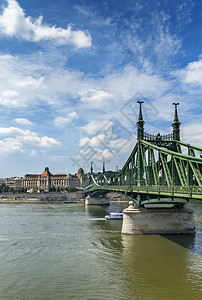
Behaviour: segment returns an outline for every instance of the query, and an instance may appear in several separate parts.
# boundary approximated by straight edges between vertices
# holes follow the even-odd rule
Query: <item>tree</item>
[[[4,183],[3,182],[0,186],[0,192],[4,192],[2,193],[7,192],[9,191],[9,186],[8,186]]]

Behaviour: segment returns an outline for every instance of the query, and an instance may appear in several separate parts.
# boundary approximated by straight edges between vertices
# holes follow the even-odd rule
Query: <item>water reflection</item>
[[[130,288],[131,297],[135,293],[138,299],[200,299],[200,293],[199,289],[200,283],[199,279],[202,265],[201,264],[201,258],[199,255],[195,254],[163,237],[158,235],[150,235],[134,236],[122,235],[124,271],[126,277],[129,283],[125,290],[126,294],[128,294],[128,289]],[[193,265],[199,264],[200,261],[200,266],[193,269]],[[143,294],[143,286],[146,287]]]

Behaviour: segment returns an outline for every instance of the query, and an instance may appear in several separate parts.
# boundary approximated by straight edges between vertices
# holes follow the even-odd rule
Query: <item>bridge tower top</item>
[[[93,163],[91,161],[91,164],[90,173],[93,174]]]
[[[144,101],[137,101],[138,104],[139,102],[139,116],[138,120],[136,124],[137,124],[137,135],[138,139],[143,139],[144,137],[144,123],[145,123],[143,119],[142,112],[142,108],[141,106],[143,102],[144,104]]]
[[[105,174],[105,162],[103,162],[103,174]]]
[[[181,124],[178,117],[177,106],[180,104],[178,103],[172,103],[175,107],[174,121],[172,125],[173,129],[173,139],[176,140],[180,141],[180,126]]]

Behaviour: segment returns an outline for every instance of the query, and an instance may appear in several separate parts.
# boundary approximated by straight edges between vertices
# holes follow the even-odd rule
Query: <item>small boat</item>
[[[110,214],[105,216],[106,221],[107,220],[114,219],[123,219],[123,213],[119,212],[121,213],[115,212],[114,213],[110,213]]]
[[[69,203],[67,204],[76,203],[76,201],[73,201],[72,199],[68,199],[63,202],[65,203]]]

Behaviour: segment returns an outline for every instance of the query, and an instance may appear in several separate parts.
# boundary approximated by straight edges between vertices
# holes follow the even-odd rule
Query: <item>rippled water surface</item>
[[[81,204],[1,204],[0,209],[0,299],[38,300],[83,299],[89,300],[104,299],[141,299],[166,299],[170,300],[177,299],[202,299],[202,204],[190,204],[195,210],[195,216],[197,231],[195,235],[173,236],[146,235],[142,236],[136,236],[120,235],[122,220],[105,220],[106,210],[117,211],[122,209],[115,204],[106,209],[96,206],[86,207]]]

